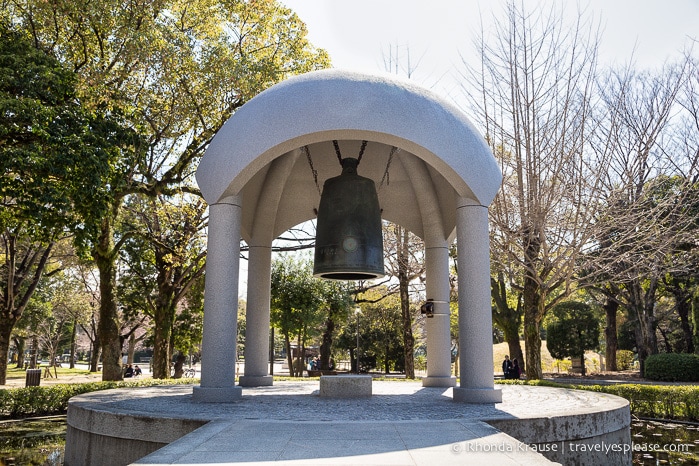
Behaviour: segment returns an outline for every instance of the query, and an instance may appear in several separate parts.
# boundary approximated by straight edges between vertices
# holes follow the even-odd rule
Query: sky
[[[389,53],[398,54],[399,62],[406,64],[409,50],[410,65],[415,71],[414,80],[458,102],[460,92],[454,84],[460,70],[464,70],[463,59],[474,53],[473,41],[478,35],[482,22],[487,30],[494,17],[503,17],[504,4],[502,0],[279,0],[295,11],[308,28],[308,36],[313,45],[328,51],[334,67],[373,72],[386,71],[385,60]],[[548,10],[555,6],[564,8],[564,12],[574,19],[579,4],[602,29],[600,50],[602,63],[623,65],[632,60],[639,68],[658,68],[668,58],[679,57],[683,49],[692,42],[688,38],[699,40],[699,0],[578,0],[521,0],[529,12],[538,5]],[[699,42],[695,47],[699,53]]]

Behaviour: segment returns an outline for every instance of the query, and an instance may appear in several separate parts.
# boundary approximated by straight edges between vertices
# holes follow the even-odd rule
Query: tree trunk
[[[303,329],[299,334],[298,339],[297,337],[298,346],[301,350],[299,356],[299,363],[297,368],[298,372],[298,377],[303,377],[303,372],[306,366],[305,354],[305,338],[302,337]]]
[[[535,317],[530,317],[529,322],[525,322],[524,331],[526,358],[526,377],[531,380],[536,379],[542,379],[543,373],[541,362],[541,349],[540,326]]]
[[[108,219],[103,219],[98,245],[93,252],[93,257],[99,273],[100,302],[98,332],[102,350],[102,381],[119,381],[123,379],[121,356],[120,329],[117,303],[115,294],[116,284],[116,267],[112,241],[112,230]]]
[[[18,356],[16,368],[21,370],[24,366],[25,339],[26,338],[15,337],[14,340],[17,351]]]
[[[652,278],[646,288],[641,284],[640,280],[634,280],[628,287],[629,294],[631,297],[629,304],[631,312],[635,314],[635,329],[636,345],[638,353],[638,359],[642,376],[645,368],[645,360],[649,355],[658,353],[656,330],[657,322],[654,314],[655,306],[655,297],[657,286],[657,280]]]
[[[335,324],[331,317],[328,317],[325,323],[325,327],[324,332],[322,336],[322,341],[320,347],[320,370],[329,370],[329,363],[331,355],[332,343],[332,336],[335,328]]]
[[[526,375],[529,380],[537,379],[541,379],[543,375],[541,360],[541,348],[540,325],[543,315],[541,299],[538,286],[534,280],[527,277],[525,281],[523,295],[524,321],[524,331],[526,358]]]
[[[385,374],[389,374],[390,372],[389,354],[390,348],[388,344],[385,345],[384,362],[384,370]]]
[[[506,332],[505,336],[508,347],[509,354],[512,360],[517,359],[521,371],[525,370],[526,365],[521,345],[520,339],[518,334],[513,335]]]
[[[358,361],[356,357],[355,353],[357,353],[356,348],[351,348],[349,349],[350,353],[350,365],[351,363],[350,371],[353,373],[358,373]]]
[[[300,333],[297,337],[297,349],[298,353],[296,359],[294,360],[293,377],[300,377],[303,373],[303,352],[301,346],[301,338]]]
[[[660,326],[658,326],[658,330],[660,333],[662,337],[662,341],[664,344],[666,353],[671,353],[675,352],[674,348],[669,340],[667,332]]]
[[[183,368],[186,357],[183,354],[179,353],[175,361],[173,378],[178,379],[183,377],[184,372],[184,368]]]
[[[414,356],[414,346],[415,342],[412,330],[412,316],[410,310],[409,285],[408,269],[409,253],[408,248],[409,234],[408,230],[397,226],[396,229],[396,237],[400,243],[397,248],[398,260],[398,268],[399,290],[402,321],[403,350],[406,379],[415,379]]]
[[[692,298],[691,307],[693,327],[692,333],[695,352],[699,349],[699,289],[697,289],[694,294]]]
[[[97,372],[98,370],[101,353],[101,347],[99,343],[99,338],[96,336],[95,340],[91,342],[92,348],[91,347],[90,368],[90,372]]]
[[[12,331],[23,313],[31,297],[35,292],[52,251],[53,243],[49,243],[42,252],[41,247],[35,247],[34,253],[26,256],[20,261],[21,265],[17,265],[17,238],[12,235],[5,235],[4,262],[1,267],[5,270],[4,288],[0,294],[2,305],[0,312],[0,359],[0,385],[5,385],[8,361],[8,357]]]
[[[270,375],[274,375],[274,340],[275,342],[274,336],[275,330],[274,332],[274,327],[270,327],[269,353],[269,373]]]
[[[6,377],[8,362],[8,355],[9,349],[12,330],[15,325],[0,325],[0,385],[6,385]]]
[[[39,344],[38,339],[36,335],[35,334],[32,338],[31,351],[30,364],[29,368],[34,369],[36,369],[38,365],[38,350]]]
[[[70,348],[69,357],[70,359],[69,364],[69,368],[74,369],[75,367],[75,352],[77,327],[78,325],[76,319],[73,319],[72,326],[70,341]]]
[[[517,359],[520,366],[520,371],[525,371],[526,365],[520,342],[519,333],[522,318],[520,306],[514,309],[510,306],[508,300],[506,282],[503,274],[499,272],[497,280],[491,277],[491,295],[494,303],[493,312],[493,322],[503,331],[505,340],[508,345],[508,353],[512,360]]]
[[[689,316],[691,309],[691,303],[690,296],[683,296],[681,297],[676,294],[677,311],[680,318],[682,332],[685,345],[684,349],[686,353],[694,353],[694,345],[691,325]]]
[[[134,358],[135,348],[136,344],[135,333],[132,332],[129,337],[128,343],[127,356],[127,364],[133,364],[134,362]]]
[[[412,317],[410,309],[410,304],[408,294],[408,287],[407,283],[401,283],[400,285],[402,322],[404,364],[405,375],[407,379],[415,379],[414,354],[414,350],[415,340],[412,331]],[[405,301],[403,298],[404,294],[406,296]]]
[[[283,334],[286,348],[287,358],[287,362],[289,369],[289,373],[290,377],[294,377],[293,361],[293,357],[291,349],[290,342],[289,334],[286,332],[282,332]]]
[[[609,371],[617,371],[618,369],[616,355],[618,347],[617,326],[617,312],[619,307],[619,303],[613,299],[608,298],[602,308],[605,310],[606,320],[605,334],[606,346],[605,352],[606,362],[606,369]]]
[[[520,370],[524,371],[526,366],[519,336],[519,324],[518,320],[511,320],[503,321],[498,319],[497,322],[498,326],[503,331],[505,340],[508,345],[508,353],[512,361],[515,359],[520,363]]]
[[[164,312],[156,307],[155,314],[157,323],[154,328],[154,337],[152,363],[152,370],[153,378],[162,379],[166,379],[170,378],[170,362],[172,359],[171,344],[173,322],[170,312]]]

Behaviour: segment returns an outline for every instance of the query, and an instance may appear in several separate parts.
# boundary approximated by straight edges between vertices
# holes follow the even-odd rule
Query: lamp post
[[[361,313],[361,309],[358,307],[355,308],[355,313],[357,325],[356,338],[357,338],[356,349],[356,371],[358,375],[360,373],[359,360],[359,317]]]

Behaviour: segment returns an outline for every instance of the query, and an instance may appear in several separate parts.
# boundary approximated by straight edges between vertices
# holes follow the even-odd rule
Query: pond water
[[[62,466],[65,443],[66,424],[65,415],[48,418],[0,422],[0,466],[23,466],[27,465],[48,466]],[[668,465],[699,466],[699,425],[664,422],[633,420],[631,428],[632,442],[634,446],[633,465]]]
[[[692,466],[699,465],[699,425],[667,422],[633,420],[631,427],[632,444],[634,448],[633,465],[677,465]]]
[[[23,466],[27,465],[54,466],[59,466],[63,464],[63,457],[65,445],[66,423],[66,416],[56,416],[54,417],[16,421],[7,421],[0,423],[0,466]]]

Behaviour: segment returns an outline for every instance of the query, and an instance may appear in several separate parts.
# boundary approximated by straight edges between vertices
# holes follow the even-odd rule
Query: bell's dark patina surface
[[[346,158],[342,161],[343,172],[340,176],[328,179],[324,184],[318,211],[314,267],[314,276],[327,279],[344,280],[365,280],[384,276],[382,231],[381,226],[381,215],[374,180],[357,175],[358,159]]]

